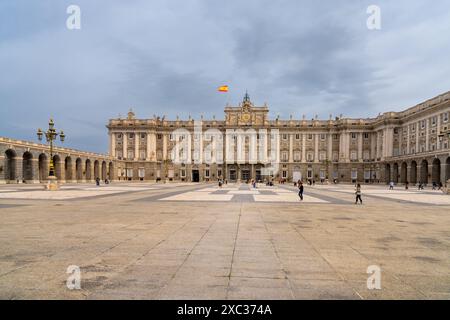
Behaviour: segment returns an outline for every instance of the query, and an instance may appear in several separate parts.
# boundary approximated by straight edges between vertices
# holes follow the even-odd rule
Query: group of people
[[[304,197],[304,186],[302,181],[300,180],[293,184],[298,187],[298,195],[300,199],[300,201],[303,201]],[[363,202],[362,203],[361,190],[361,185],[359,184],[358,183],[355,187],[355,193],[356,197],[355,204],[358,204],[358,201],[361,205]]]
[[[433,182],[432,185],[432,190],[442,190],[443,186],[442,182],[436,183],[437,182]],[[426,185],[422,182],[420,182],[417,184],[418,190],[424,190],[425,186]],[[389,186],[389,190],[394,190],[395,183],[392,181],[390,181]],[[409,190],[409,183],[407,180],[404,184],[405,188],[405,190]]]
[[[100,181],[101,181],[99,177],[98,176],[95,180],[96,182],[96,186],[100,186]],[[109,184],[109,181],[107,177],[104,182],[105,184]]]

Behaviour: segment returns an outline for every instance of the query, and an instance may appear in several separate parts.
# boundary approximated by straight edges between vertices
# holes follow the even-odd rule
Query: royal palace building
[[[340,116],[326,120],[303,118],[299,120],[292,117],[286,120],[278,118],[270,119],[268,105],[254,106],[247,93],[239,106],[226,106],[224,119],[202,119],[172,120],[155,116],[149,119],[137,119],[131,110],[126,118],[111,119],[107,125],[109,133],[110,153],[105,155],[58,147],[51,152],[48,145],[0,137],[0,183],[32,183],[47,182],[50,157],[53,161],[56,178],[61,182],[93,182],[95,178],[126,181],[176,181],[197,182],[224,179],[231,181],[266,180],[285,181],[309,180],[322,181],[377,183],[445,183],[450,177],[449,121],[450,111],[450,91],[401,112],[387,112],[374,118],[353,119]]]
[[[129,180],[212,181],[223,179],[230,181],[266,180],[285,181],[309,180],[324,181],[377,183],[393,182],[398,183],[445,183],[450,177],[449,123],[450,109],[450,91],[404,111],[398,112],[387,112],[374,118],[353,119],[340,116],[326,120],[303,118],[299,120],[292,117],[286,120],[278,118],[270,120],[268,105],[254,106],[247,93],[239,106],[225,106],[225,120],[209,119],[196,121],[190,117],[186,120],[172,120],[155,116],[149,119],[137,119],[131,110],[125,119],[111,119],[107,125],[110,139],[110,155],[117,163],[116,179]]]

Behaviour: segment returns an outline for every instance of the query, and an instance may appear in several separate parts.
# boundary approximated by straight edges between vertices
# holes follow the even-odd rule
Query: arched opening
[[[39,155],[39,162],[38,166],[39,170],[39,180],[40,182],[44,182],[48,180],[49,172],[49,168],[48,166],[47,155],[43,153]]]
[[[385,169],[385,179],[386,183],[389,183],[391,180],[391,168],[390,164],[386,164]]]
[[[400,179],[401,183],[406,183],[407,181],[407,166],[406,162],[403,162],[401,166]]]
[[[27,151],[23,154],[22,169],[23,176],[23,180],[25,183],[34,181],[33,180],[33,154]]]
[[[423,160],[421,164],[420,181],[422,183],[427,184],[428,182],[428,162],[425,160]]]
[[[105,161],[102,162],[102,166],[101,179],[104,180],[105,180],[107,176],[107,166]]]
[[[110,162],[109,164],[108,175],[108,179],[110,180],[114,180],[114,171],[113,162]]]
[[[7,149],[5,153],[5,178],[9,183],[18,181],[17,180],[16,173],[16,152],[11,149]]]
[[[65,158],[65,177],[66,181],[70,181],[73,180],[72,173],[72,160],[69,156]]]
[[[99,162],[100,161],[96,160],[94,162],[94,179],[100,178],[100,175]]]
[[[410,174],[410,183],[415,184],[417,183],[417,165],[416,161],[412,161],[411,163]]]
[[[91,174],[91,162],[88,158],[85,163],[85,172],[86,180],[89,181],[92,179]]]
[[[398,184],[396,183],[398,183],[399,171],[398,164],[396,163],[394,163],[393,168],[393,178],[392,176],[394,183]]]
[[[439,184],[441,181],[440,174],[441,176],[441,163],[439,159],[437,158],[436,157],[433,161],[432,166],[432,182],[435,183]]]
[[[446,181],[450,179],[450,157],[448,157],[446,161]]]
[[[61,159],[59,155],[54,155],[53,158],[53,163],[54,167],[55,175],[58,180],[61,180]]]
[[[81,158],[77,158],[76,161],[76,179],[78,182],[82,181],[83,177],[82,166],[82,162]]]

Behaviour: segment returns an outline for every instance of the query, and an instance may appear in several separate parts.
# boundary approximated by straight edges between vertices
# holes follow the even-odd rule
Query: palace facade
[[[110,155],[117,163],[116,178],[122,180],[159,180],[167,179],[171,181],[215,181],[221,178],[233,181],[283,179],[287,181],[306,180],[335,180],[342,182],[386,183],[390,181],[404,183],[445,183],[450,177],[449,123],[450,109],[450,92],[441,95],[401,112],[387,112],[374,118],[356,119],[341,117],[325,120],[315,119],[295,119],[291,116],[288,120],[270,119],[268,106],[254,106],[247,93],[239,106],[226,106],[224,120],[214,119],[195,121],[190,117],[186,120],[169,120],[164,117],[154,116],[150,119],[138,119],[131,110],[125,119],[111,119],[108,124],[110,143]]]
[[[53,159],[57,178],[61,182],[82,182],[93,181],[98,177],[102,179],[129,181],[149,181],[162,180],[195,182],[206,181],[216,181],[221,178],[230,181],[263,180],[335,180],[342,182],[386,183],[392,181],[396,183],[445,183],[450,177],[450,151],[449,146],[450,118],[450,91],[401,112],[387,112],[374,118],[356,119],[341,117],[325,120],[315,119],[279,119],[270,119],[268,105],[255,106],[247,94],[238,106],[225,106],[225,119],[206,119],[169,120],[164,117],[154,116],[150,119],[137,119],[131,110],[125,119],[111,119],[108,124],[110,148],[109,155],[105,155],[58,147],[50,154],[49,145],[0,137],[0,183],[38,183],[47,181],[50,157]]]

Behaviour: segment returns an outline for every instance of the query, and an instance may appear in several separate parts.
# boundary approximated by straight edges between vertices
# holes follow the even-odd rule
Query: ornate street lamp
[[[47,131],[43,132],[40,128],[37,130],[37,134],[39,141],[42,141],[43,136],[45,135],[46,140],[50,145],[50,157],[49,172],[47,190],[58,190],[57,179],[55,173],[53,159],[53,143],[57,138],[59,136],[61,142],[64,142],[65,138],[65,133],[61,130],[59,134],[54,127],[54,123],[53,119],[49,119],[49,127]]]

